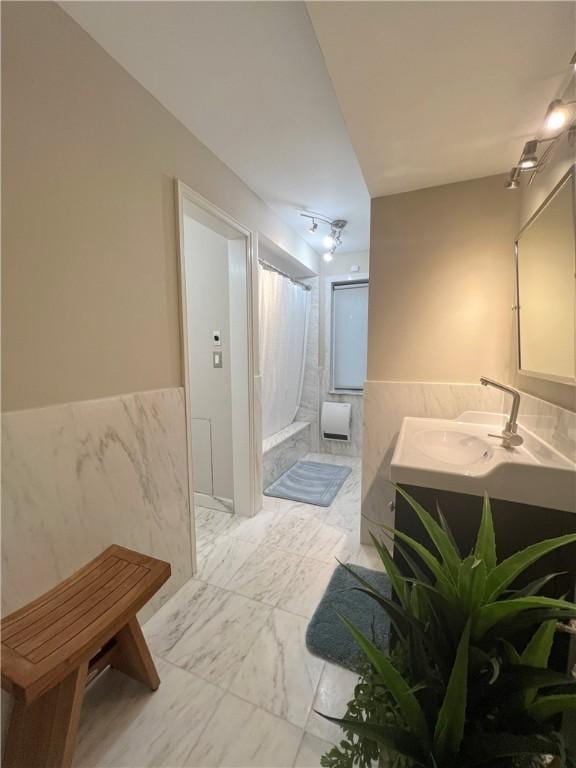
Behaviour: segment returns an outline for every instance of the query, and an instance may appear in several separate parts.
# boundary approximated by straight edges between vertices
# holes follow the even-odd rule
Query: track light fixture
[[[342,233],[348,222],[342,219],[329,220],[320,216],[314,216],[310,214],[302,212],[300,215],[311,220],[312,223],[308,230],[312,234],[316,233],[318,226],[318,222],[322,222],[330,227],[330,231],[323,239],[323,244],[327,251],[323,255],[324,261],[329,262],[333,260],[333,256],[336,250],[342,243]]]
[[[555,99],[550,104],[546,113],[544,124],[544,128],[546,132],[553,133],[557,131],[562,130],[568,121],[570,114],[569,104],[565,104],[561,99]]]
[[[539,137],[530,140],[525,143],[521,156],[517,164],[512,169],[505,185],[507,189],[518,189],[521,172],[532,171],[533,173],[528,183],[532,181],[533,176],[547,161],[556,142],[568,131],[569,140],[572,133],[576,128],[576,123],[574,116],[576,101],[565,101],[561,98],[556,98],[548,105]],[[569,63],[572,75],[576,74],[576,52]],[[538,157],[538,146],[543,143],[549,143],[548,148]]]
[[[534,168],[538,165],[538,158],[537,156],[538,140],[530,140],[525,144],[518,166],[522,170],[530,170]]]
[[[512,170],[508,179],[505,185],[506,189],[517,189],[519,186],[520,175],[521,171],[519,167],[515,166]]]

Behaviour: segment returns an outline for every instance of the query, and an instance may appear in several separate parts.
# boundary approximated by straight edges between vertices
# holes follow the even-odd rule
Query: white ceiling
[[[576,44],[575,2],[312,2],[307,5],[350,135],[372,197],[499,173],[508,170],[518,160],[524,141],[533,137],[541,126],[546,107],[565,81]]]
[[[338,105],[305,5],[297,2],[134,2],[64,2],[59,4],[130,73],[317,250],[322,252],[322,234],[310,235],[307,231],[308,222],[299,216],[300,209],[309,209],[329,217],[349,220],[341,251],[365,251],[369,244],[369,196]]]
[[[315,248],[322,253],[321,233],[310,235],[300,209],[349,220],[342,251],[365,251],[369,244],[369,197],[365,178],[372,197],[505,172],[516,162],[524,142],[539,130],[547,103],[558,93],[576,44],[575,3],[567,2],[297,2],[62,2],[62,7],[127,70]]]

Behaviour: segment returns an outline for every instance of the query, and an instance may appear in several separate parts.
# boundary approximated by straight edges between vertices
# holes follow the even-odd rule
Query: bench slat
[[[82,663],[88,660],[130,620],[170,576],[170,564],[118,546],[113,546],[60,585],[2,621],[2,686],[23,701],[30,702],[62,680]]]
[[[68,590],[69,596],[64,595],[65,599],[55,598],[16,622],[10,632],[3,633],[3,643],[12,648],[16,648],[24,642],[39,634],[44,629],[50,626],[59,618],[65,615],[85,601],[102,586],[115,577],[127,566],[126,562],[111,557],[107,562],[111,565],[98,574],[98,578],[94,578],[80,590]]]

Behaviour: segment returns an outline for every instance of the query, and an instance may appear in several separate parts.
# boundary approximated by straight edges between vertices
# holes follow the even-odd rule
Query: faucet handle
[[[507,448],[518,447],[523,444],[524,440],[519,434],[505,430],[500,434],[496,434],[488,433],[488,436],[498,438],[502,440],[503,446]]]

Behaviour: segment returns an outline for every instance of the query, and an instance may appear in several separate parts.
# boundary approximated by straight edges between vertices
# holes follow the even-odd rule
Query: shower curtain
[[[262,420],[263,438],[267,438],[292,423],[300,403],[304,371],[310,292],[279,274],[259,265],[260,364],[262,376]]]

